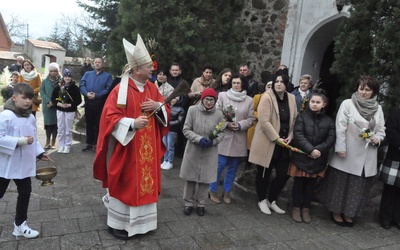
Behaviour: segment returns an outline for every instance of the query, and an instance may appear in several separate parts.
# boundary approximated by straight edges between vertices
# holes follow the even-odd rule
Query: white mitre
[[[137,38],[137,42],[135,46],[129,42],[123,37],[123,44],[128,63],[131,69],[152,62],[150,55],[140,35],[138,33]],[[126,107],[127,93],[129,76],[129,72],[125,72],[122,76],[119,90],[118,94],[117,107]]]

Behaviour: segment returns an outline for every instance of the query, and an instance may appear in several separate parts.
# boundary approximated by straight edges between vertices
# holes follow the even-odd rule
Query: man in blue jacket
[[[95,147],[97,143],[97,139],[99,131],[99,124],[102,111],[107,95],[112,83],[112,76],[108,73],[104,71],[104,60],[100,57],[96,57],[94,61],[94,70],[86,72],[83,76],[80,82],[80,91],[84,97],[85,103],[86,133],[86,144],[82,151],[86,152]]]

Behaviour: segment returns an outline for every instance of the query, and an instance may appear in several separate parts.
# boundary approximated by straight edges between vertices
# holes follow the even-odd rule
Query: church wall
[[[243,31],[246,35],[245,41],[243,43],[243,53],[244,63],[249,63],[251,69],[255,75],[255,80],[260,81],[260,73],[263,71],[275,72],[280,63],[282,51],[282,47],[284,42],[284,35],[287,19],[287,13],[289,4],[289,0],[277,0],[273,1],[269,0],[245,0],[245,6],[239,21],[243,22],[248,28],[248,30]]]
[[[267,71],[274,73],[280,64],[286,64],[289,68],[289,73],[292,78],[292,82],[297,86],[299,77],[303,74],[308,73],[312,75],[314,80],[318,80],[322,58],[325,51],[328,46],[333,40],[339,22],[335,22],[335,20],[349,15],[348,10],[349,6],[345,6],[342,12],[338,13],[334,0],[245,0],[245,6],[242,12],[242,15],[238,21],[242,22],[249,28],[244,31],[245,35],[245,39],[243,43],[243,54],[244,62],[250,64],[250,67],[255,75],[256,80],[260,81],[260,72]],[[333,21],[334,25],[328,24]]]
[[[298,86],[298,80],[301,75],[306,73],[311,74],[314,80],[318,80],[322,58],[327,47],[333,41],[339,21],[337,21],[349,16],[347,5],[340,14],[333,1],[321,0],[291,0],[288,7],[287,24],[284,34],[284,39],[281,58],[281,62],[289,67],[289,74],[291,75],[293,84]]]

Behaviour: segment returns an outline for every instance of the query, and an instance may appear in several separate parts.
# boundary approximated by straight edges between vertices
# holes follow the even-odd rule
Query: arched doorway
[[[321,82],[320,87],[326,91],[331,104],[327,107],[327,112],[329,115],[333,115],[336,109],[336,100],[339,94],[340,89],[340,85],[336,80],[336,76],[329,71],[334,61],[334,40],[337,34],[338,28],[341,22],[348,17],[342,16],[336,16],[325,20],[315,27],[310,33],[308,37],[305,41],[306,46],[304,51],[301,70],[301,74],[310,74],[313,78],[313,83]]]

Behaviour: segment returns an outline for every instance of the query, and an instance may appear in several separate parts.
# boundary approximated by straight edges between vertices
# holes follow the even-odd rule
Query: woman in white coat
[[[358,81],[358,90],[353,94],[351,98],[342,102],[336,117],[336,134],[335,153],[331,160],[326,180],[325,199],[325,205],[331,213],[331,218],[337,225],[350,227],[354,225],[353,218],[361,216],[363,209],[368,199],[370,189],[373,178],[377,173],[377,148],[385,136],[384,117],[381,106],[377,102],[377,95],[379,91],[379,85],[371,76],[361,76]]]
[[[234,111],[235,116],[230,118],[225,115],[225,119],[227,123],[227,128],[224,139],[218,147],[218,173],[216,181],[210,184],[210,197],[213,202],[220,203],[220,201],[217,195],[218,182],[225,167],[227,167],[224,180],[223,189],[223,199],[225,203],[231,203],[230,193],[236,174],[240,158],[247,157],[247,131],[252,125],[255,119],[254,114],[254,108],[253,99],[247,95],[247,91],[248,84],[246,80],[237,74],[233,74],[231,83],[232,87],[226,92],[220,92],[218,97],[217,108],[221,110],[226,111],[230,106]]]

